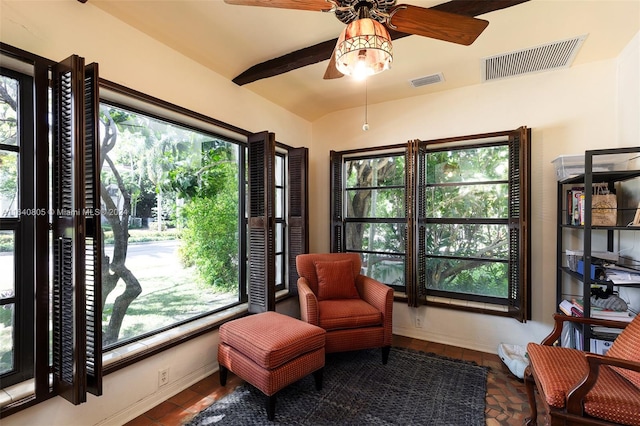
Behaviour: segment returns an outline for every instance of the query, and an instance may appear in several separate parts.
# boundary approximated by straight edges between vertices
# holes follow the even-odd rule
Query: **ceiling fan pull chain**
[[[368,117],[368,79],[365,79],[365,118],[364,123],[362,127],[363,131],[367,131],[369,130]]]

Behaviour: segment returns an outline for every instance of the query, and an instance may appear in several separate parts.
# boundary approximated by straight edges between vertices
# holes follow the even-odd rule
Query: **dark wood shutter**
[[[53,384],[55,392],[76,405],[85,402],[89,385],[94,393],[101,394],[101,314],[99,248],[99,210],[97,160],[97,107],[98,103],[97,74],[97,65],[93,64],[85,72],[84,59],[74,55],[53,67],[53,195],[52,200],[53,218],[53,272],[52,311],[53,333]]]
[[[87,391],[95,395],[102,395],[102,310],[101,253],[102,241],[100,204],[99,129],[99,105],[98,64],[93,63],[88,65],[85,70],[84,116],[85,128],[84,155],[84,215],[86,232],[85,239],[86,334]]]
[[[256,313],[275,310],[275,174],[275,134],[267,132],[261,132],[249,136],[248,143],[248,189],[249,193],[248,202],[249,262],[248,307],[249,313]]]
[[[509,134],[509,224],[509,283],[508,306],[510,315],[522,322],[531,318],[530,297],[530,242],[528,229],[530,216],[530,146],[529,141],[530,131],[526,127],[522,127]]]
[[[288,218],[287,222],[288,226],[288,271],[289,291],[293,294],[297,294],[297,283],[298,275],[295,262],[297,255],[309,252],[308,231],[308,148],[293,148],[288,151],[288,192],[289,200]]]
[[[345,252],[344,236],[345,234],[343,216],[343,195],[345,189],[343,185],[343,155],[335,151],[330,151],[330,209],[331,219],[330,242],[331,252]]]
[[[405,247],[405,283],[408,306],[416,307],[426,301],[426,280],[424,251],[425,243],[425,188],[424,184],[425,178],[425,157],[420,148],[420,140],[408,141],[405,153],[405,212],[406,224]]]

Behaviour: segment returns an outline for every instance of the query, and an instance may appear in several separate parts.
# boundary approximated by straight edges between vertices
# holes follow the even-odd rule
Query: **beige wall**
[[[313,145],[310,158],[311,182],[311,251],[329,250],[328,157],[330,149],[341,150],[402,143],[412,139],[426,140],[514,129],[523,125],[532,129],[532,176],[534,184],[532,194],[532,321],[525,324],[509,319],[428,307],[408,308],[402,303],[394,304],[394,333],[495,353],[499,342],[521,344],[540,340],[550,329],[550,320],[555,308],[556,192],[555,170],[551,161],[559,155],[584,153],[586,149],[609,148],[640,145],[638,94],[640,82],[638,61],[640,36],[636,36],[618,59],[514,78],[382,104],[369,106],[369,132],[362,131],[364,107],[333,113],[313,123]],[[416,314],[422,317],[423,328],[414,327]],[[375,86],[375,78],[382,78],[383,74],[371,79],[370,87]]]
[[[330,149],[338,150],[404,142],[413,138],[429,139],[511,129],[524,125],[533,129],[533,178],[538,183],[533,192],[533,321],[523,325],[513,320],[432,308],[409,309],[397,302],[394,308],[394,332],[401,334],[493,352],[500,341],[519,343],[540,339],[548,331],[550,314],[554,310],[555,182],[551,160],[560,154],[577,153],[592,148],[640,145],[638,127],[638,91],[627,90],[629,86],[639,87],[638,36],[619,59],[563,70],[496,82],[369,107],[370,132],[361,131],[364,113],[361,108],[335,113],[311,124],[215,74],[103,13],[89,2],[83,5],[76,1],[11,1],[1,0],[0,41],[52,59],[62,59],[73,53],[99,63],[102,77],[251,131],[269,130],[275,132],[279,141],[295,146],[310,146],[311,251],[326,251],[329,247],[328,216],[328,154]],[[211,333],[105,377],[103,396],[76,407],[57,397],[2,420],[3,425],[63,425],[120,424],[138,415],[216,369],[217,333]],[[170,383],[160,391],[157,387],[157,371],[168,366],[170,370]],[[423,316],[423,329],[417,329],[412,326],[415,314]],[[278,310],[296,311],[290,302]]]
[[[0,41],[53,60],[61,60],[72,54],[83,56],[87,63],[98,62],[101,77],[250,131],[268,130],[276,133],[278,141],[294,146],[311,146],[311,123],[242,88],[109,16],[89,3],[83,4],[75,0],[19,1],[1,0],[0,5]],[[88,402],[76,407],[61,398],[55,398],[1,420],[2,426],[21,425],[62,425],[66,426],[103,424],[118,425],[128,421],[217,370],[216,354],[218,341],[217,332],[208,334],[152,357],[142,363],[106,376],[104,380],[104,395],[98,398],[89,395]],[[158,370],[168,367],[170,372],[169,384],[158,390]],[[295,311],[295,307],[278,306],[278,310]]]

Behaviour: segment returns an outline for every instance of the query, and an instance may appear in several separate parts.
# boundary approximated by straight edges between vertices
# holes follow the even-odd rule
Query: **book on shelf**
[[[599,308],[599,307],[592,306],[590,310],[590,317],[594,318],[612,320],[618,321],[631,322],[635,315],[628,310],[622,311],[617,311]],[[582,299],[573,299],[570,301],[565,299],[560,303],[559,308],[566,315],[578,317],[584,317],[584,309]]]
[[[595,308],[591,308],[591,317],[601,319],[605,319],[618,321],[631,322],[634,317],[629,311],[615,311]]]
[[[559,308],[565,315],[577,317],[583,317],[583,311],[581,308],[570,301],[565,299],[559,304]]]
[[[622,328],[618,328],[599,326],[594,326],[591,331],[595,334],[601,335],[616,336],[620,334],[623,330]]]
[[[575,186],[567,190],[567,224],[578,226],[584,225],[585,191],[584,186]],[[592,194],[608,194],[609,191],[606,183],[594,183],[592,186]]]

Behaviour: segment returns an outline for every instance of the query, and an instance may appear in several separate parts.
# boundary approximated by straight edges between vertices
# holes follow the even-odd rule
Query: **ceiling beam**
[[[235,84],[242,85],[248,84],[258,80],[275,76],[300,68],[330,59],[332,53],[337,42],[337,38],[319,43],[255,65],[243,72],[232,80]],[[517,5],[529,0],[453,0],[431,7],[436,10],[472,17]],[[395,31],[389,30],[392,41],[411,35]]]

